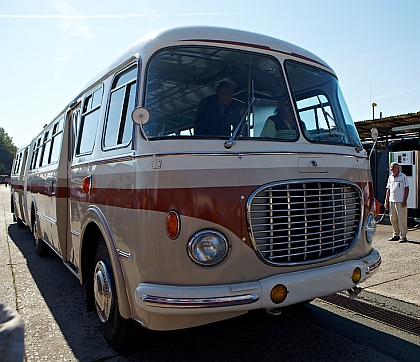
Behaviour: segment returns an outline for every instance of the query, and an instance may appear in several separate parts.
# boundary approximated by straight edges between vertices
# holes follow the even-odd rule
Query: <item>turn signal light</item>
[[[277,285],[271,290],[270,297],[272,302],[276,304],[282,303],[286,298],[288,293],[287,288],[283,285]]]
[[[166,218],[166,230],[168,237],[172,239],[176,239],[179,235],[180,231],[180,219],[179,214],[174,210],[172,210],[167,213]]]
[[[93,179],[92,175],[90,175],[85,177],[82,183],[82,188],[84,192],[88,195],[94,194],[93,193]]]
[[[360,281],[361,277],[361,269],[359,268],[355,268],[352,274],[352,277],[351,278],[353,283],[356,284]]]

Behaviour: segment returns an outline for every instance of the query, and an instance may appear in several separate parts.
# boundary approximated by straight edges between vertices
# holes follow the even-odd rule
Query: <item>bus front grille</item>
[[[352,248],[359,235],[362,216],[362,196],[360,188],[354,183],[338,180],[306,180],[298,182],[294,181],[269,184],[257,189],[250,197],[247,204],[247,219],[251,240],[258,255],[265,262],[271,265],[297,265],[317,262],[340,256]]]

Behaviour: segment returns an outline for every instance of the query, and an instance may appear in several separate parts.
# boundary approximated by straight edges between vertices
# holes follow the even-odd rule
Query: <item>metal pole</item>
[[[372,103],[372,120],[376,119],[375,118],[375,115],[374,112],[375,114],[374,110],[377,105],[376,103]]]

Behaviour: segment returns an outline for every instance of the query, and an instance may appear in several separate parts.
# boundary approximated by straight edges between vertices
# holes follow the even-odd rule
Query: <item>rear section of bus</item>
[[[30,146],[26,145],[19,149],[16,154],[12,165],[11,176],[10,185],[11,183],[11,211],[13,215],[13,219],[16,221],[19,228],[24,228],[29,225],[28,216],[26,205],[24,201],[26,194],[26,172],[27,162]]]

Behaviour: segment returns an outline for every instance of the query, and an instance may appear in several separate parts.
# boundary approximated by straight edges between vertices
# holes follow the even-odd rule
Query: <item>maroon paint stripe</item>
[[[316,60],[300,54],[292,52],[287,52],[275,49],[273,49],[268,46],[261,45],[250,43],[232,41],[228,41],[209,39],[189,39],[184,41],[209,42],[211,43],[224,44],[242,46],[244,46],[263,50],[272,51],[274,52],[291,56],[308,61],[315,63],[324,67],[326,67],[332,71],[332,69],[324,64]]]
[[[191,42],[189,41],[198,42],[207,42],[220,44],[224,44],[240,46],[244,46],[249,47],[266,50],[272,50],[270,47],[251,43],[239,42],[233,41],[229,41],[210,39],[188,39],[182,41],[186,41]]]
[[[246,189],[238,187],[212,187],[208,188],[159,189],[129,190],[131,189],[106,189],[102,188],[94,189],[92,195],[87,195],[81,190],[72,189],[70,196],[73,201],[78,201],[130,209],[147,210],[162,212],[168,212],[171,210],[175,210],[181,215],[209,221],[222,226],[230,230],[239,237],[246,237],[248,233],[245,224],[245,201],[241,200],[241,195],[246,200],[255,187],[249,187]],[[247,242],[250,245],[249,239]]]
[[[241,187],[206,187],[200,188],[146,189],[138,190],[125,189],[96,188],[91,195],[87,195],[81,188],[75,188],[69,189],[65,187],[56,188],[56,198],[69,198],[73,201],[85,202],[92,204],[117,207],[121,208],[165,212],[175,210],[181,215],[205,220],[222,226],[230,230],[240,238],[245,237],[247,245],[251,246],[246,225],[246,201],[250,195],[258,186],[251,186]],[[362,191],[364,202],[364,223],[372,205],[373,186],[371,182],[359,182],[358,184]],[[48,191],[39,186],[30,188],[40,194],[51,196]]]

